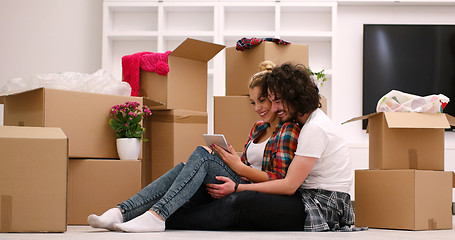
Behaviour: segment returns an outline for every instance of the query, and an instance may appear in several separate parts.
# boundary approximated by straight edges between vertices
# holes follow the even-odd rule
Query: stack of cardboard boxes
[[[148,159],[143,164],[143,186],[149,183],[162,175],[180,162],[185,162],[198,145],[204,145],[202,134],[207,133],[207,77],[208,71],[207,62],[225,47],[224,46],[188,38],[171,52],[168,58],[169,72],[166,76],[161,76],[153,72],[140,71],[140,92],[144,98],[144,103],[152,109],[152,116],[143,123],[148,130],[145,137],[151,140],[147,143],[149,148]]]
[[[8,144],[0,144],[2,155],[0,163],[1,174],[0,189],[2,197],[1,220],[2,232],[38,232],[42,231],[65,232],[67,224],[87,224],[86,219],[91,212],[99,214],[134,194],[141,188],[141,160],[131,161],[118,160],[115,142],[116,136],[108,123],[111,106],[129,101],[136,101],[142,103],[142,98],[120,96],[42,88],[3,96],[4,108],[4,127],[0,128],[1,140]],[[58,216],[58,220],[50,221]]]
[[[410,113],[398,112],[376,113],[352,119],[347,122],[363,119],[368,119],[369,147],[369,170],[355,170],[355,206],[356,226],[365,226],[375,228],[418,230],[452,229],[452,172],[444,171],[444,129],[453,125],[453,117],[443,114]]]
[[[287,45],[281,45],[271,42],[262,42],[262,43],[250,49],[239,51],[232,47],[226,49],[226,96],[218,96],[214,97],[214,132],[224,134],[228,142],[233,146],[236,151],[242,152],[249,133],[254,122],[260,120],[258,114],[252,109],[248,95],[249,93],[248,84],[252,76],[259,71],[259,67],[260,63],[267,60],[271,61],[277,65],[287,62],[298,63],[308,66],[308,46],[295,44]]]

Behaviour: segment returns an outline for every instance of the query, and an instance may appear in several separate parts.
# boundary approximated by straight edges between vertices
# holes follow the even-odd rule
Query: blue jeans
[[[198,190],[202,184],[209,183],[222,183],[214,178],[217,176],[227,176],[235,182],[242,183],[246,182],[228,166],[218,155],[209,153],[205,148],[199,146],[190,156],[186,164],[181,163],[148,185],[132,197],[124,202],[118,205],[122,213],[125,222],[130,220],[140,215],[149,210],[153,210],[165,220],[189,200]]]

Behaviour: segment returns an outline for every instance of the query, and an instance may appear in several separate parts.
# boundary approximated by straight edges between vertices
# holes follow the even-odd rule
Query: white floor
[[[48,240],[58,239],[71,240],[89,239],[94,240],[114,240],[118,239],[139,240],[147,240],[160,239],[170,240],[193,239],[214,239],[218,240],[247,239],[253,240],[260,239],[288,240],[293,239],[305,239],[330,240],[337,239],[372,240],[376,239],[380,240],[389,239],[430,240],[445,239],[455,239],[455,229],[447,230],[425,231],[412,231],[394,230],[372,229],[360,232],[326,232],[318,233],[296,232],[264,232],[212,231],[182,231],[170,230],[159,233],[130,233],[110,232],[91,228],[87,226],[68,226],[68,231],[64,233],[0,233],[0,240],[27,240],[31,239]],[[455,216],[453,220],[455,224]]]

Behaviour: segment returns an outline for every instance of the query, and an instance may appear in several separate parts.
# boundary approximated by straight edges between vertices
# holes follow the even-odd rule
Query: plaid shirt
[[[363,227],[354,227],[354,213],[349,193],[331,191],[320,189],[299,189],[305,208],[306,215],[304,229],[306,231],[311,231],[315,232],[320,231],[357,231],[366,230],[369,228]]]
[[[276,44],[287,45],[292,44],[289,42],[285,41],[281,39],[275,38],[241,38],[243,39],[238,40],[236,44],[236,50],[240,51],[244,51],[245,50],[250,49],[258,45],[264,41],[268,41],[276,43]]]
[[[279,179],[285,177],[287,170],[294,156],[296,150],[300,128],[295,123],[289,122],[284,123],[279,123],[275,131],[270,138],[266,145],[262,162],[262,170],[268,174],[269,179]],[[244,149],[245,149],[241,157],[242,160],[245,164],[250,165],[247,160],[246,155],[246,151],[250,143],[271,125],[261,121],[257,121],[254,125],[250,133]]]

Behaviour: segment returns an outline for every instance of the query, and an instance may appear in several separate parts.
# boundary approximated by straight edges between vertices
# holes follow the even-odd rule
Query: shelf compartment
[[[285,6],[281,7],[280,18],[280,31],[292,31],[296,32],[301,31],[332,31],[332,8],[328,7],[310,7],[306,6],[302,7],[298,6]]]
[[[108,13],[111,20],[110,31],[158,31],[158,7],[154,6],[135,6],[129,7],[110,6],[108,9]]]
[[[191,7],[187,6],[181,7],[176,7],[166,6],[163,11],[164,13],[164,21],[163,23],[164,31],[214,31],[214,6]]]
[[[275,31],[275,7],[271,6],[260,7],[256,6],[228,6],[224,8],[224,30],[227,31]]]

